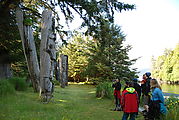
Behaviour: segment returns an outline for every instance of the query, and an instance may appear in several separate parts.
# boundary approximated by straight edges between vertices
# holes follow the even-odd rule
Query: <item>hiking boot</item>
[[[122,111],[122,109],[120,108],[118,109],[116,110],[118,111]]]
[[[122,111],[122,108],[121,107],[117,107],[117,111]]]
[[[117,111],[117,109],[115,107],[114,109],[110,109],[113,111]]]
[[[147,116],[147,111],[145,110],[142,111],[143,116]]]

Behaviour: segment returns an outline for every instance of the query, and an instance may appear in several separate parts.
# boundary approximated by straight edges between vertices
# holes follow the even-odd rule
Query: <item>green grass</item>
[[[15,93],[15,89],[12,84],[10,84],[8,80],[0,80],[0,97],[1,97],[11,94]]]
[[[37,93],[33,93],[33,89],[29,89],[26,91],[17,91],[16,94],[7,96],[0,98],[0,120],[120,120],[122,116],[123,112],[115,111],[109,111],[114,107],[114,103],[113,100],[107,99],[99,99],[95,97],[95,92],[96,88],[94,86],[86,85],[69,85],[69,86],[63,89],[59,87],[55,87],[54,97],[51,101],[50,103],[46,104],[41,103],[40,101]],[[139,118],[138,118],[137,120],[143,120]]]
[[[96,86],[96,95],[97,97],[106,98],[111,98],[109,99],[113,98],[113,92],[114,88],[113,90],[112,85],[110,82],[103,82],[105,83],[101,83]]]
[[[17,91],[25,91],[26,90],[28,86],[25,80],[27,78],[14,77],[13,78],[9,78],[8,80],[14,87]]]

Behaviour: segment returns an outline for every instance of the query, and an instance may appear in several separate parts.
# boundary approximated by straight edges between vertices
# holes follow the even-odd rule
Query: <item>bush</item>
[[[15,93],[15,90],[12,84],[10,84],[8,80],[0,80],[0,96],[2,96]]]
[[[9,79],[10,83],[12,83],[14,86],[15,90],[20,91],[25,91],[26,90],[28,86],[25,80],[25,78],[14,77]]]
[[[113,96],[113,91],[112,84],[109,82],[103,82],[105,83],[101,83],[97,85],[96,90],[96,97],[99,97],[104,98],[104,97],[108,98],[112,98]]]
[[[94,85],[98,85],[102,83],[106,83],[106,82],[110,83],[111,80],[107,78],[105,79],[101,77],[96,77],[98,78],[93,78],[88,80],[94,84]]]
[[[60,86],[60,82],[56,80],[53,81],[53,82],[55,86]]]
[[[169,97],[168,100],[167,98],[165,102],[168,110],[168,112],[164,120],[179,120],[179,99],[175,97],[171,96],[173,97]]]
[[[179,105],[178,105],[174,108],[169,110],[164,120],[179,120]]]
[[[179,105],[179,99],[177,97],[171,96],[167,99],[166,99],[165,103],[167,107],[168,110],[172,109]]]

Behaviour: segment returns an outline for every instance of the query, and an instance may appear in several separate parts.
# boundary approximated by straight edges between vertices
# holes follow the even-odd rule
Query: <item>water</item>
[[[165,92],[170,93],[179,94],[179,85],[172,85],[166,84],[162,84],[161,87],[162,87],[162,91]]]

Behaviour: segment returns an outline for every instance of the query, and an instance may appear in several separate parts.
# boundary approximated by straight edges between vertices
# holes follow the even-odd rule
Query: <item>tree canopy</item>
[[[1,51],[5,51],[5,54],[8,54],[8,59],[12,58],[16,60],[10,60],[11,62],[14,61],[19,61],[20,57],[14,57],[17,56],[22,56],[22,48],[20,39],[15,19],[14,11],[16,7],[20,7],[26,14],[25,15],[26,18],[24,22],[28,25],[32,25],[34,30],[34,34],[36,35],[35,40],[39,39],[40,21],[41,15],[41,11],[44,9],[51,9],[53,12],[58,24],[57,23],[56,29],[59,34],[61,39],[65,42],[63,35],[68,35],[69,32],[63,29],[64,25],[59,22],[61,20],[59,16],[64,15],[66,20],[70,22],[74,19],[74,12],[78,13],[83,20],[82,27],[87,26],[88,26],[86,33],[97,34],[96,28],[97,28],[100,23],[102,19],[105,19],[109,21],[109,22],[113,22],[114,15],[114,11],[131,10],[135,8],[135,7],[136,6],[123,3],[116,0],[62,0],[48,0],[50,1],[42,0],[0,0],[0,10],[1,12],[0,17],[4,19],[0,19],[0,29],[1,43],[0,41]],[[60,8],[60,13],[56,12],[57,7]],[[39,43],[38,41],[35,42]]]
[[[89,34],[98,36],[98,32],[97,30],[100,25],[100,24],[104,19],[109,22],[113,22],[114,15],[114,11],[131,10],[135,8],[135,7],[136,6],[127,4],[120,2],[118,2],[118,0],[87,0],[48,0],[50,1],[42,0],[0,0],[0,12],[1,10],[0,19],[0,51],[1,58],[4,58],[0,60],[1,64],[2,62],[15,63],[15,67],[17,63],[18,60],[18,62],[22,61],[22,63],[26,63],[24,62],[25,60],[23,54],[22,46],[17,26],[15,18],[15,8],[20,7],[23,11],[25,13],[25,17],[24,24],[28,25],[32,25],[34,33],[35,40],[37,48],[39,48],[40,40],[40,31],[41,27],[40,24],[42,15],[41,11],[44,9],[48,9],[52,10],[57,22],[56,27],[55,27],[63,43],[66,43],[64,35],[68,36],[69,32],[64,29],[65,24],[61,24],[60,19],[61,21],[60,16],[65,16],[66,21],[71,22],[74,18],[76,12],[83,20],[83,24],[82,22],[81,27],[87,27],[87,29],[86,33],[90,33]],[[61,12],[56,11],[57,7],[59,8]],[[19,64],[17,66],[21,65],[23,66],[25,65]],[[36,50],[39,51],[39,49]]]
[[[129,59],[128,53],[131,48],[131,46],[126,46],[122,43],[125,41],[125,36],[122,32],[119,26],[114,25],[104,21],[98,29],[98,36],[92,37],[92,39],[89,39],[89,37],[83,38],[85,37],[80,36],[74,37],[73,40],[61,49],[61,53],[69,56],[69,69],[70,75],[74,80],[78,80],[78,81],[87,79],[96,82],[110,81],[117,78],[122,79],[125,77],[129,78],[129,79],[134,77],[136,73],[136,70],[131,68],[130,66],[136,61],[136,59],[132,60]]]
[[[88,62],[88,58],[87,54],[89,53],[89,47],[93,45],[93,41],[89,39],[89,37],[82,36],[80,33],[76,33],[76,35],[74,35],[67,45],[64,45],[60,50],[60,54],[68,55],[68,60],[69,70],[68,68],[69,74],[69,78],[70,78],[74,79],[72,80],[76,82],[82,81],[85,81],[85,78],[83,74],[86,66],[87,66]]]
[[[152,69],[153,75],[154,77],[159,79],[165,81],[169,82],[174,83],[179,81],[179,74],[178,76],[179,68],[179,44],[177,44],[174,50],[172,50],[166,49],[163,55],[159,56],[156,60],[154,58],[153,61],[153,71]]]

